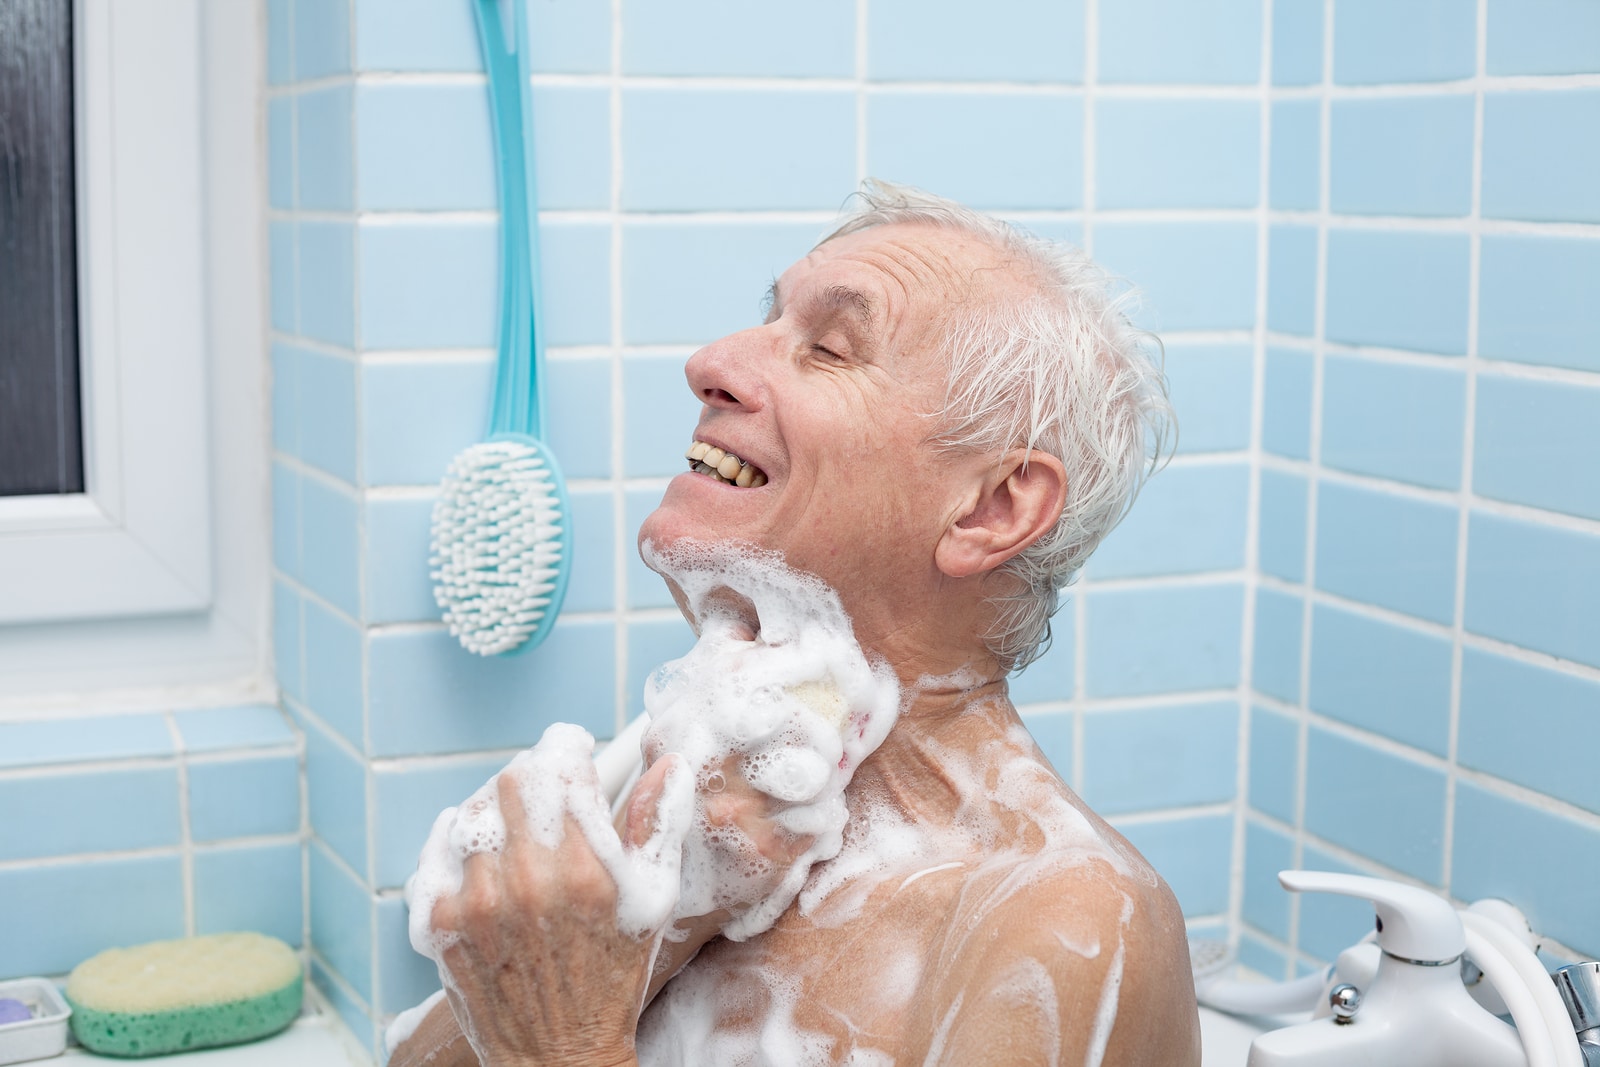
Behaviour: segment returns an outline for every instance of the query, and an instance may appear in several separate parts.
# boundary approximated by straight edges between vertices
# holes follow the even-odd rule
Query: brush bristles
[[[560,500],[552,472],[532,446],[513,441],[490,441],[473,446],[455,457],[443,482],[432,520],[432,556],[434,595],[449,628],[467,650],[486,656],[509,651],[523,643],[539,627],[554,592],[562,561]]]

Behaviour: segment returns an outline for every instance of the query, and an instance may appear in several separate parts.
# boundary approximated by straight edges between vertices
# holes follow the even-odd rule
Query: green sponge
[[[244,1042],[272,1034],[288,1026],[299,1013],[304,990],[299,957],[282,941],[256,933],[233,933],[157,942],[104,952],[80,964],[71,974],[64,994],[72,1009],[71,1026],[80,1043],[90,1051],[118,1057],[143,1057]]]

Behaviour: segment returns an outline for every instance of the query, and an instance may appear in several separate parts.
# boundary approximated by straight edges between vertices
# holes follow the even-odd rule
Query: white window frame
[[[79,306],[85,493],[0,499],[0,712],[53,691],[92,701],[97,690],[116,689],[132,704],[170,702],[172,688],[203,686],[219,696],[257,696],[272,689],[265,669],[266,559],[263,244],[260,9],[258,4],[202,4],[202,0],[74,0]],[[127,698],[129,686],[163,694]]]

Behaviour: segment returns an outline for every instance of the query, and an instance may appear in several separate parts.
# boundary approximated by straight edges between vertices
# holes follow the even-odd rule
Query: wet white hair
[[[999,568],[1014,580],[991,601],[998,611],[985,645],[1010,670],[1028,665],[1048,647],[1051,617],[1060,603],[1059,592],[1072,581],[1091,553],[1124,517],[1147,478],[1164,463],[1176,431],[1156,336],[1133,326],[1125,312],[1132,293],[1075,246],[1045,240],[949,200],[910,187],[869,179],[853,198],[853,207],[823,242],[877,226],[902,223],[937,226],[977,237],[998,250],[1026,286],[1018,297],[969,303],[952,309],[944,333],[949,382],[943,409],[933,414],[941,427],[933,439],[943,448],[997,454],[1018,446],[1056,456],[1065,467],[1066,501],[1056,526]]]

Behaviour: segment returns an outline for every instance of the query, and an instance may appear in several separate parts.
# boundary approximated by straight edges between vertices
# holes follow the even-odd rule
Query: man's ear
[[[1057,523],[1064,506],[1066,487],[1064,468],[1059,458],[1035,450],[1013,449],[986,475],[973,506],[946,529],[935,549],[935,563],[947,577],[963,578],[993,570],[1043,536]]]

